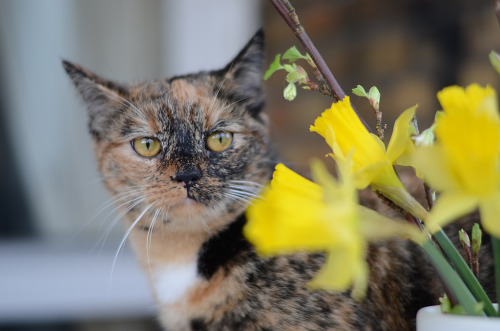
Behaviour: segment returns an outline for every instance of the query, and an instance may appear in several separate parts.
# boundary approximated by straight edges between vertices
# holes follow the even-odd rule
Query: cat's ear
[[[74,84],[83,100],[88,110],[89,120],[89,131],[98,139],[104,130],[109,126],[113,113],[117,111],[119,106],[126,102],[128,90],[125,86],[119,84],[105,79],[98,76],[84,68],[63,59],[62,63],[65,70]]]
[[[235,102],[241,102],[252,116],[257,117],[264,106],[265,100],[263,79],[263,75],[265,58],[265,43],[263,30],[259,29],[255,34],[239,53],[220,73],[222,74],[221,83],[222,88],[221,92]]]

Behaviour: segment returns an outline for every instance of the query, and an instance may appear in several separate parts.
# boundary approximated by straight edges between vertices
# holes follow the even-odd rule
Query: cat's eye
[[[155,156],[159,154],[161,149],[161,144],[159,140],[155,138],[144,137],[142,138],[138,138],[132,141],[132,146],[135,151],[140,155],[144,157],[151,157]]]
[[[209,150],[210,150],[214,152],[221,152],[227,149],[231,146],[233,138],[233,134],[231,132],[223,131],[221,132],[217,132],[212,134],[207,137],[206,144]]]

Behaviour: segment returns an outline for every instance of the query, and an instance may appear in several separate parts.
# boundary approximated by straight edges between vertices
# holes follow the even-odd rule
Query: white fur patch
[[[192,286],[196,284],[197,280],[197,267],[195,263],[181,265],[177,264],[168,265],[156,271],[154,285],[158,300],[163,304],[175,303],[175,302],[179,301]]]

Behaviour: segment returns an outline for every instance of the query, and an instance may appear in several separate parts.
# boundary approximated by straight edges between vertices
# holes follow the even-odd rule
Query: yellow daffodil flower
[[[470,212],[479,207],[484,229],[496,237],[500,237],[500,171],[499,167],[500,137],[500,118],[498,112],[497,98],[494,90],[490,87],[483,88],[476,84],[472,84],[465,89],[457,86],[448,87],[438,93],[438,98],[443,108],[444,115],[436,119],[435,134],[437,142],[434,146],[418,148],[414,157],[414,164],[428,183],[441,193],[427,220],[426,224],[432,232],[437,231],[442,226]]]
[[[313,166],[314,177],[319,184],[309,181],[281,164],[277,165],[270,188],[265,191],[261,199],[254,202],[247,211],[248,221],[243,232],[250,242],[254,244],[258,252],[265,255],[283,254],[301,251],[322,251],[327,254],[325,264],[309,285],[313,288],[323,288],[342,292],[353,286],[352,297],[359,299],[364,297],[368,281],[368,266],[365,259],[366,241],[397,235],[411,235],[416,229],[411,225],[390,220],[375,212],[358,205],[356,190],[347,167],[340,166],[341,181],[338,181],[327,173],[322,163],[318,161]]]
[[[314,125],[309,128],[324,137],[327,143],[333,149],[333,158],[338,162],[344,162],[348,154],[352,152],[352,165],[357,189],[362,189],[370,185],[373,189],[382,193],[398,205],[420,219],[424,219],[427,215],[426,211],[406,190],[394,171],[393,164],[409,165],[409,159],[414,147],[411,137],[414,130],[410,123],[415,113],[416,106],[409,109],[402,113],[396,121],[391,139],[386,152],[384,143],[376,136],[368,132],[352,108],[349,98],[347,95],[343,100],[333,104],[331,108],[326,110],[321,116],[316,119]]]

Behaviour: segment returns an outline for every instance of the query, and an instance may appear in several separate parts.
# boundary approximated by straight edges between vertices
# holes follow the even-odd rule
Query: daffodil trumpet
[[[309,129],[321,135],[332,149],[333,153],[329,155],[338,162],[345,162],[347,156],[352,154],[352,171],[356,188],[363,189],[369,185],[374,189],[417,218],[422,220],[427,217],[427,211],[407,191],[399,179],[394,169],[393,164],[410,165],[411,155],[414,149],[414,145],[411,136],[415,133],[415,129],[410,123],[415,114],[416,106],[408,109],[399,116],[395,123],[392,136],[386,150],[384,143],[376,136],[368,132],[352,108],[348,95],[343,100],[335,103],[320,116]]]

